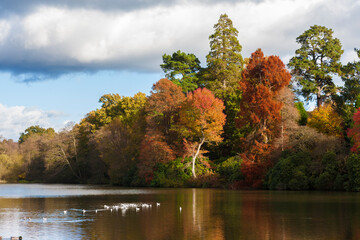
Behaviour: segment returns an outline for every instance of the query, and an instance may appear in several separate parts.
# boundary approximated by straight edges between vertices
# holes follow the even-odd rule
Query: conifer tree
[[[219,19],[218,23],[214,25],[215,33],[209,36],[210,42],[210,51],[207,57],[207,63],[208,67],[204,77],[207,79],[207,88],[214,92],[217,97],[224,99],[226,92],[233,91],[237,89],[243,67],[243,59],[241,53],[242,47],[237,38],[238,34],[238,30],[234,28],[231,20],[227,14],[222,14]]]
[[[288,65],[292,70],[292,73],[299,87],[300,87],[299,92],[305,99],[309,100],[316,99],[317,107],[320,107],[323,102],[330,96],[336,92],[336,87],[333,81],[333,75],[340,72],[341,64],[340,59],[343,52],[341,43],[338,38],[333,38],[333,30],[323,26],[313,25],[295,40],[302,46],[296,50],[296,56],[291,59]]]

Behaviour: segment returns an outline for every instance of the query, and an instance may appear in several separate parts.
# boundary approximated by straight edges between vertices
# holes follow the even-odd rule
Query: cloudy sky
[[[98,100],[105,93],[118,93],[124,96],[131,96],[140,91],[148,94],[153,83],[164,76],[159,66],[164,53],[170,54],[178,50],[195,54],[205,67],[205,57],[209,50],[208,36],[213,32],[213,27],[222,13],[227,13],[240,33],[238,38],[243,48],[242,56],[247,57],[258,48],[262,48],[266,55],[279,55],[286,64],[298,47],[295,39],[312,25],[323,25],[334,30],[335,37],[339,38],[345,51],[342,59],[344,63],[355,60],[354,47],[360,48],[360,0],[158,0],[1,0],[0,7],[0,136],[17,140],[19,136],[27,127],[36,124],[46,127],[53,127],[59,131],[67,121],[78,122],[90,111],[100,107]]]

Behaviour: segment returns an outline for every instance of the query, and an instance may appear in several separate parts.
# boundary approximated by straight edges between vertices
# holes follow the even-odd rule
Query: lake
[[[330,240],[347,239],[360,239],[360,194],[356,193],[336,192],[292,192],[270,191],[238,191],[215,189],[164,189],[138,188],[134,189],[97,186],[70,185],[26,184],[0,184],[0,235],[5,239],[11,236],[22,236],[24,240],[33,239],[49,239],[53,240],[62,239],[101,239],[105,240],[122,239],[150,239],[163,240],[176,239],[245,239],[249,240],[322,239]]]

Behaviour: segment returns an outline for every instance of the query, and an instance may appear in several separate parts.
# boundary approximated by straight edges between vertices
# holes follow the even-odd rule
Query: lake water
[[[11,236],[22,236],[24,240],[33,239],[55,240],[60,239],[72,240],[77,239],[101,239],[105,240],[122,239],[152,239],[156,240],[183,239],[210,239],[219,240],[223,239],[270,240],[322,239],[326,240],[353,239],[360,239],[360,193],[330,192],[297,192],[251,191],[237,191],[214,189],[132,189],[95,186],[71,185],[18,184],[0,184],[0,235],[5,239]]]

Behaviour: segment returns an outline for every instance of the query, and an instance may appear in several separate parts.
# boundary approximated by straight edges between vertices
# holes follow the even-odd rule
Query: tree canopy
[[[33,135],[51,134],[54,134],[55,132],[56,131],[52,128],[43,128],[38,125],[34,125],[36,126],[31,126],[26,129],[25,130],[23,133],[22,132],[19,139],[19,143],[23,143],[26,139]]]
[[[222,14],[219,19],[217,24],[214,25],[215,32],[209,37],[210,41],[210,51],[206,58],[207,58],[207,70],[205,74],[207,88],[214,92],[217,97],[223,98],[226,91],[233,91],[237,88],[237,84],[240,79],[243,66],[243,59],[241,53],[242,47],[237,39],[238,31],[233,25],[232,21],[227,14]]]
[[[340,73],[341,66],[340,59],[343,53],[342,46],[339,39],[333,37],[333,30],[323,26],[313,25],[295,40],[302,46],[294,52],[296,54],[290,61],[288,65],[292,70],[292,73],[299,88],[299,92],[307,101],[315,98],[318,107],[330,96],[336,92],[336,87],[333,81],[333,75]]]
[[[189,54],[182,52],[179,50],[171,55],[164,54],[162,58],[163,58],[163,64],[160,65],[163,70],[166,74],[167,78],[182,88],[184,93],[191,92],[199,87],[199,82],[198,84],[199,79],[197,75],[201,69],[200,62],[198,58],[193,54]]]
[[[190,154],[192,157],[192,169],[193,177],[196,177],[195,168],[195,162],[203,144],[206,142],[218,142],[222,140],[221,135],[226,117],[223,111],[225,107],[223,103],[220,99],[215,98],[214,94],[209,90],[205,88],[200,88],[188,95],[180,111],[180,118],[178,128],[181,135],[184,136],[188,143],[190,143]]]

